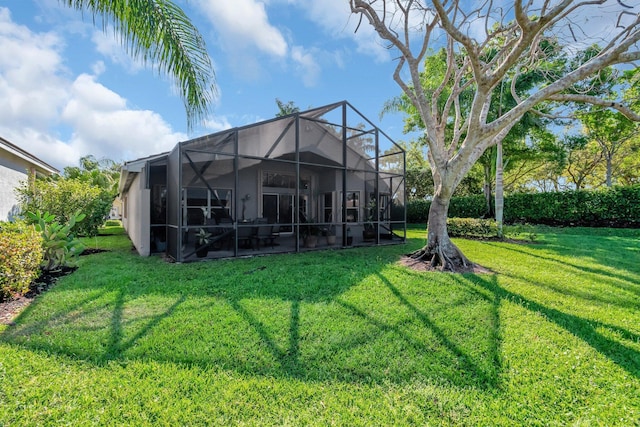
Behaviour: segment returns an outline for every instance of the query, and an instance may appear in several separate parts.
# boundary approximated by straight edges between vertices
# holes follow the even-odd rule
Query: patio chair
[[[256,228],[256,232],[254,238],[257,244],[257,248],[259,248],[262,241],[265,247],[268,243],[273,249],[274,245],[274,237],[272,231],[272,226],[267,224],[261,224]]]
[[[253,249],[253,242],[255,233],[254,228],[256,227],[248,226],[238,226],[237,231],[237,239],[239,248],[249,249]]]

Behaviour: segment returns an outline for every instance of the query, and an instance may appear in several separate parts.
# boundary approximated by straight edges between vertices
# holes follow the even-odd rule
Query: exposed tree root
[[[469,261],[455,245],[451,244],[445,247],[439,244],[435,244],[430,247],[426,246],[410,254],[409,257],[413,259],[429,263],[430,269],[436,269],[441,271],[462,272],[466,272],[473,271],[475,267],[473,263]]]

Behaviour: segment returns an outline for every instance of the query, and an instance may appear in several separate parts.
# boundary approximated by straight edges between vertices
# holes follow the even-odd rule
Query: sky
[[[207,134],[272,118],[278,111],[275,99],[293,103],[302,110],[346,100],[393,139],[409,141],[417,135],[404,135],[402,114],[380,115],[384,102],[400,94],[400,88],[393,80],[397,53],[385,47],[365,19],[359,27],[357,17],[351,15],[347,0],[240,0],[226,1],[204,0],[174,0],[181,6],[205,39],[215,69],[218,92],[212,114],[205,123],[188,133],[186,115],[182,101],[175,91],[171,80],[128,56],[116,35],[88,14],[62,6],[58,0],[0,0],[0,135],[58,169],[77,164],[80,157],[88,155],[123,162],[171,150],[179,142]],[[602,41],[614,30],[620,5],[612,0],[605,6],[586,10],[581,19],[572,19],[574,27],[590,31]],[[507,0],[494,0],[495,9],[508,11],[514,4]]]
[[[57,0],[0,0],[0,135],[58,169],[77,164],[80,157],[90,155],[122,162],[171,150],[177,142],[207,134],[272,118],[278,111],[275,100],[292,101],[302,110],[346,100],[396,141],[408,138],[402,134],[402,116],[398,114],[379,115],[385,101],[399,94],[400,89],[392,78],[396,62],[365,22],[356,33],[357,20],[350,14],[345,0],[306,2],[299,0],[235,0],[231,2],[199,0],[177,1],[204,37],[214,65],[218,92],[212,114],[205,124],[188,133],[184,107],[169,78],[130,58],[111,30],[104,31],[99,21],[95,26],[91,16],[60,5]]]

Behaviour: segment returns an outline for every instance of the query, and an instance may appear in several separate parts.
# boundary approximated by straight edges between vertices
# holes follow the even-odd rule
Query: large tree
[[[62,5],[91,13],[94,19],[100,18],[105,29],[111,24],[129,53],[135,58],[150,64],[159,71],[173,78],[186,109],[188,128],[192,128],[209,114],[216,95],[214,71],[203,38],[182,9],[170,0],[59,0]]]
[[[467,268],[472,265],[450,239],[447,232],[446,219],[451,197],[455,189],[486,149],[500,142],[526,113],[536,111],[539,106],[549,101],[590,103],[618,110],[632,120],[640,120],[640,116],[620,101],[604,99],[573,89],[577,85],[608,67],[640,60],[640,16],[637,10],[620,2],[603,0],[567,0],[515,1],[508,6],[498,7],[495,1],[475,2],[456,0],[349,0],[352,13],[367,19],[379,36],[400,53],[394,79],[417,110],[425,126],[429,161],[434,181],[434,196],[429,213],[427,243],[415,256],[430,261],[431,265],[454,270]],[[579,14],[592,14],[605,4],[618,10],[616,28],[611,30],[606,45],[594,56],[553,76],[552,82],[539,85],[523,96],[515,90],[519,78],[529,70],[542,68],[547,59],[544,47],[547,41],[578,34],[582,40],[602,35],[588,33],[593,29],[599,32],[596,26],[575,27]],[[446,48],[446,72],[434,93],[427,94],[421,83],[420,66],[435,46]],[[495,89],[506,79],[511,80],[510,90],[517,103],[493,119],[488,118]],[[470,109],[461,109],[461,100],[470,90],[474,91]],[[446,102],[440,102],[445,92]]]

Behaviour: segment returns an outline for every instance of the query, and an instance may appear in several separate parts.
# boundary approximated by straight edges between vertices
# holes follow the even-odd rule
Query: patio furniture
[[[260,248],[260,244],[262,241],[265,247],[268,243],[273,249],[275,237],[272,232],[272,225],[262,224],[256,227],[256,232],[254,238],[257,244],[257,248]]]
[[[239,225],[237,229],[237,239],[239,248],[248,249],[253,249],[253,242],[255,233],[254,230],[255,227],[246,225]]]

